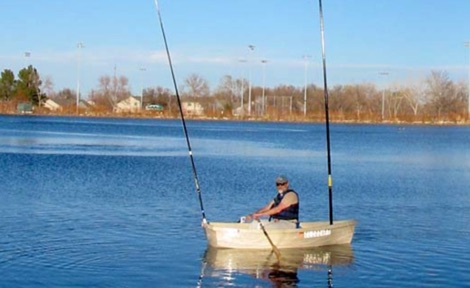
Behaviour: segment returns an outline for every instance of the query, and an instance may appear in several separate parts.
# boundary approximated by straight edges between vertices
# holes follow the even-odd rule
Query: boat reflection
[[[354,257],[352,247],[348,244],[304,249],[285,249],[281,250],[281,258],[278,260],[276,256],[272,251],[266,250],[252,250],[224,249],[209,247],[205,252],[203,259],[203,266],[199,281],[199,286],[203,287],[204,278],[216,278],[220,281],[226,281],[228,285],[234,285],[238,274],[250,275],[256,279],[261,279],[270,281],[274,287],[296,287],[300,280],[298,277],[298,270],[310,270],[327,271],[327,279],[328,287],[332,287],[332,268],[336,266],[349,265],[353,263]]]

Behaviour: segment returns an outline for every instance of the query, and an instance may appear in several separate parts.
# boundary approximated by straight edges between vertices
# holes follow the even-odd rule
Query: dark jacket
[[[280,213],[272,215],[270,218],[274,219],[283,220],[295,220],[299,221],[299,204],[300,200],[299,199],[297,203],[292,205],[280,212]],[[298,200],[298,195],[294,190],[290,189],[289,189],[282,193],[278,193],[274,199],[273,198],[274,203],[271,208],[277,207],[281,202],[285,195],[289,193],[296,193]]]

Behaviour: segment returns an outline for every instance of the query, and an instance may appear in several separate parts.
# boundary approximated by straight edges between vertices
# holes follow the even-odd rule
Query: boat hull
[[[308,248],[332,245],[350,244],[354,234],[356,223],[354,220],[340,220],[331,225],[328,221],[312,222],[302,222],[300,228],[290,229],[273,229],[268,226],[265,226],[267,232],[274,245],[279,249],[298,248]],[[250,249],[272,249],[271,245],[260,227],[253,227],[253,224],[249,223],[209,222],[202,225],[205,231],[209,246],[219,248]]]

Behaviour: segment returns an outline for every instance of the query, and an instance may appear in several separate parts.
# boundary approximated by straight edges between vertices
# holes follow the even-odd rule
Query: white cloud
[[[165,51],[161,50],[162,51],[152,51],[149,58],[151,62],[159,63],[166,62],[167,62],[167,55]]]
[[[211,56],[197,56],[193,57],[193,56],[187,58],[188,62],[197,63],[201,63],[220,64],[230,64],[234,63],[234,62],[233,58],[230,58],[218,56],[209,57]]]

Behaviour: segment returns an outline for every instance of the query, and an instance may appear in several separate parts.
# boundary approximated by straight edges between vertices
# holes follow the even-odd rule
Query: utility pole
[[[312,56],[306,55],[303,56],[304,62],[304,105],[303,109],[304,114],[304,118],[306,117],[307,109],[307,75],[309,58]]]
[[[24,52],[25,60],[25,68],[27,68],[29,63],[28,62],[30,61],[26,60],[31,56],[31,52]]]
[[[114,66],[113,84],[113,100],[112,98],[113,111],[116,107],[115,106],[117,103],[117,88],[118,84],[116,70],[117,70],[116,63]]]
[[[141,102],[140,109],[142,112],[143,108],[143,100],[144,102],[143,97],[144,97],[143,78],[144,73],[146,70],[146,68],[142,67],[139,70],[142,72],[141,77]]]
[[[249,80],[248,103],[248,115],[251,116],[251,105],[252,107],[251,98],[251,89],[252,85],[251,80],[251,65],[249,65]],[[248,45],[248,47],[250,50],[251,53],[255,48],[255,46],[253,45]],[[251,64],[251,61],[250,62]]]
[[[383,88],[382,91],[382,101],[381,114],[381,118],[382,122],[384,120],[385,98],[385,88]],[[379,75],[381,75],[385,77],[389,75],[389,73],[387,72],[380,72]]]
[[[241,84],[241,96],[240,94],[241,102],[241,110],[240,112],[243,117],[244,115],[244,76],[243,78],[244,74],[242,71]],[[248,61],[245,59],[239,59],[239,62],[241,63],[245,63]],[[243,69],[242,70],[243,72]]]
[[[466,41],[464,44],[465,46],[469,48],[469,63],[468,80],[468,96],[467,100],[468,104],[467,115],[467,120],[470,120],[470,41]]]
[[[260,61],[262,62],[263,68],[263,79],[262,96],[262,116],[264,116],[265,112],[265,94],[266,70],[266,64],[268,61],[264,59]]]
[[[80,92],[80,69],[81,53],[81,49],[85,46],[80,42],[78,43],[77,44],[78,51],[77,64],[77,77],[76,102],[76,113],[79,114],[79,110]]]

